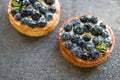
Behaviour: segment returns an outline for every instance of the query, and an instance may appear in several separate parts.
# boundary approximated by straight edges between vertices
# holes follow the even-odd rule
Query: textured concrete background
[[[119,38],[120,32],[120,0],[60,0],[61,6],[61,17],[60,22],[58,26],[55,31],[48,35],[48,36],[40,38],[31,38],[21,35],[14,30],[8,19],[7,9],[8,1],[10,0],[0,0],[0,80],[120,80],[120,36]],[[70,64],[63,59],[59,50],[57,38],[59,37],[57,35],[61,24],[67,19],[72,16],[76,15],[85,14],[83,13],[88,13],[96,15],[98,17],[102,18],[107,21],[108,24],[112,27],[116,37],[116,45],[112,53],[107,61],[101,65],[95,68],[89,69],[84,69],[76,67]]]

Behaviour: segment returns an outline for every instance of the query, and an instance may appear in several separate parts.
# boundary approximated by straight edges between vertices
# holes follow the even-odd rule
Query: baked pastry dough
[[[112,29],[107,25],[102,26],[102,24],[105,22],[101,19],[99,19],[93,16],[93,19],[92,16],[93,15],[87,14],[83,15],[77,16],[71,18],[64,22],[60,29],[59,34],[59,46],[62,54],[65,59],[72,64],[80,67],[87,68],[94,67],[99,65],[105,61],[106,61],[106,60],[109,56],[113,49],[115,44],[115,39]],[[94,48],[94,49],[90,48],[93,46],[88,47],[90,46],[88,46],[86,51],[86,47],[73,42],[72,39],[71,35],[75,35],[78,34],[80,37],[81,38],[85,40],[86,39],[82,37],[87,34],[93,36],[99,36],[97,37],[101,36],[101,34],[97,34],[98,33],[100,32],[96,31],[96,34],[94,33],[93,32],[93,28],[96,28],[96,25],[100,26],[101,26],[102,30],[104,30],[106,31],[103,31],[103,34],[107,31],[109,35],[109,37],[104,35],[102,35],[102,37],[103,39],[107,38],[111,39],[110,40],[109,46],[107,42],[106,41],[107,45],[101,46],[99,44],[103,44],[106,42],[103,42],[98,44],[92,48]],[[85,29],[84,30],[83,34],[82,31],[82,29],[78,29],[77,27],[76,34],[75,33],[74,29],[76,29],[75,27],[78,26],[82,26],[82,28],[84,28],[86,23],[90,23],[92,24],[92,28],[91,28],[90,32]],[[84,41],[86,42],[82,44],[91,43],[95,45],[92,40],[93,40],[93,38],[92,36],[91,41]],[[100,54],[99,56],[94,54],[95,53],[91,51],[95,51],[94,50],[95,48]],[[79,48],[74,48],[77,46],[79,46]],[[87,19],[89,21],[86,21],[86,17]],[[101,21],[103,23],[100,25]],[[88,48],[92,50],[89,51]],[[76,21],[75,25],[74,22],[74,21]],[[72,26],[72,29],[69,27]],[[91,35],[93,34],[91,33],[95,34],[96,35]],[[98,30],[100,28],[96,29]],[[86,38],[89,39],[89,37]],[[77,43],[79,41],[78,39]],[[99,49],[98,46],[98,45],[99,45]],[[83,51],[84,53],[81,52]],[[75,38],[74,40],[76,40]],[[87,52],[87,56],[86,54]],[[107,49],[104,49],[105,48]]]
[[[47,35],[55,29],[59,21],[60,17],[60,5],[58,0],[55,0],[55,1],[54,4],[52,4],[52,5],[53,6],[57,9],[56,10],[53,14],[53,16],[52,20],[47,21],[47,24],[43,27],[44,26],[40,27],[42,26],[36,26],[38,25],[34,26],[34,28],[27,25],[21,24],[21,22],[16,20],[12,13],[11,14],[12,8],[12,1],[13,1],[15,0],[10,0],[9,3],[8,7],[8,11],[9,19],[14,28],[19,32],[25,35],[32,37],[38,37]],[[49,3],[49,5],[44,2],[47,1],[49,2],[50,0],[38,0],[42,5],[48,8],[48,6],[51,6],[51,3],[50,5]],[[33,7],[32,5],[34,5],[30,3],[28,6]],[[44,14],[41,15],[44,16]],[[24,1],[26,0],[22,0]],[[36,0],[32,0],[34,1]],[[54,0],[52,0],[53,2]],[[24,6],[23,7],[24,9]]]

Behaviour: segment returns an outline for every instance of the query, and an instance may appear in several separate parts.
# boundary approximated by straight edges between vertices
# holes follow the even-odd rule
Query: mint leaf
[[[15,10],[20,10],[20,7],[12,7],[12,11]]]
[[[26,8],[26,6],[22,6],[22,8]]]
[[[100,52],[104,52],[105,53],[107,51],[106,46],[107,48],[107,43],[98,43],[98,45],[96,45],[96,49],[100,51]]]
[[[12,4],[14,7],[21,7],[21,5],[17,2],[13,1]]]

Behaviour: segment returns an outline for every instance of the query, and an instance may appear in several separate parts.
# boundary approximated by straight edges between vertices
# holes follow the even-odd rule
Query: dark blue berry
[[[22,17],[21,18],[21,13],[18,13],[14,15],[14,18],[18,21],[20,21]]]
[[[53,14],[51,13],[46,13],[45,16],[46,20],[49,21],[53,19]]]
[[[42,5],[42,6],[39,7],[39,12],[43,14],[46,14],[48,11],[46,7]]]
[[[37,24],[36,21],[29,20],[31,21],[28,22],[28,26],[34,28],[35,28]]]
[[[84,33],[84,29],[83,26],[79,25],[77,27],[76,25],[73,29],[74,33],[77,34],[82,35]]]
[[[76,46],[71,49],[72,54],[78,57],[81,57],[82,49],[78,46]]]
[[[102,34],[103,29],[100,27],[96,25],[96,26],[92,28],[91,33],[96,36],[98,36]]]
[[[86,23],[84,24],[85,30],[86,32],[90,32],[92,28],[92,25],[90,23]]]
[[[106,38],[109,37],[109,33],[107,31],[103,31],[105,32],[102,32],[102,37]]]
[[[73,26],[77,26],[80,25],[80,20],[78,18],[74,18],[76,19],[73,19],[71,23],[72,23]]]
[[[48,9],[49,12],[55,13],[56,11],[56,7],[54,6],[49,6]]]
[[[11,12],[13,16],[21,11],[17,10],[11,10]]]
[[[73,43],[69,40],[68,40],[64,42],[65,47],[69,49],[72,49],[73,45]]]
[[[47,24],[47,22],[45,18],[43,17],[41,17],[37,22],[37,26],[41,27],[45,27]]]
[[[55,3],[55,0],[45,0],[46,4],[51,5]]]
[[[77,43],[77,45],[83,48],[85,47],[85,41],[83,39],[79,39]]]
[[[90,43],[85,43],[85,48],[87,51],[91,51],[94,47],[94,44]]]
[[[92,41],[96,46],[99,42],[101,44],[103,42],[103,38],[101,37],[94,37]]]
[[[29,14],[29,16],[33,14],[33,8],[31,7],[27,7],[26,10],[28,16]]]
[[[30,3],[33,4],[37,1],[39,0],[30,0]]]
[[[76,34],[72,34],[71,36],[71,40],[73,43],[77,43],[80,38],[80,36]]]
[[[28,0],[23,0],[22,3],[23,7],[25,5],[26,6],[30,5],[30,1]]]
[[[37,1],[37,3],[36,1],[33,5],[34,9],[38,10],[42,5],[41,3]]]
[[[65,23],[64,29],[66,32],[70,32],[72,30],[72,26],[71,23],[67,23],[66,25]]]
[[[91,36],[88,34],[85,35],[81,38],[84,39],[86,41],[90,41],[91,40]]]
[[[41,14],[37,12],[34,12],[31,17],[32,17],[33,20],[38,20],[41,16]]]
[[[106,25],[104,23],[100,23],[100,27],[104,28],[105,29],[106,29]]]
[[[82,16],[80,19],[81,22],[84,23],[89,22],[90,18],[87,16]]]
[[[93,59],[98,59],[100,56],[100,52],[94,48],[93,48],[90,53],[90,57]]]
[[[82,52],[81,57],[81,59],[88,60],[90,59],[90,55],[86,52]]]
[[[90,19],[93,24],[96,24],[98,22],[98,18],[94,16],[92,16],[91,19]]]
[[[105,38],[104,41],[104,43],[107,43],[108,48],[111,44],[111,40],[109,38]]]
[[[99,42],[99,39],[96,37],[95,38],[94,37],[92,41],[96,46]]]
[[[28,18],[22,18],[21,20],[21,24],[27,25],[30,19]]]
[[[20,10],[22,18],[23,17],[29,16],[28,13],[27,8],[26,10],[25,8]]]
[[[67,41],[65,40],[70,40],[71,36],[72,35],[68,32],[63,32],[61,36],[62,40]]]

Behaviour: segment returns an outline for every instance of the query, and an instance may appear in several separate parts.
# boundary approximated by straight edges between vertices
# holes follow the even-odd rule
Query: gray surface
[[[53,32],[49,35],[45,37],[39,38],[31,38],[21,35],[14,30],[8,19],[7,10],[7,8],[8,0],[0,0],[0,51],[0,80],[120,80],[120,75],[119,77],[120,71],[120,36],[119,38],[120,32],[120,0],[60,0],[61,6],[61,19],[59,24],[55,31]],[[105,63],[101,65],[96,68],[88,69],[82,69],[74,66],[65,61],[61,55],[60,51],[59,50],[57,38],[59,37],[57,35],[61,24],[68,18],[72,16],[77,15],[83,14],[84,13],[90,13],[102,18],[106,20],[111,27],[113,28],[116,38],[116,45],[112,53],[109,58]]]

